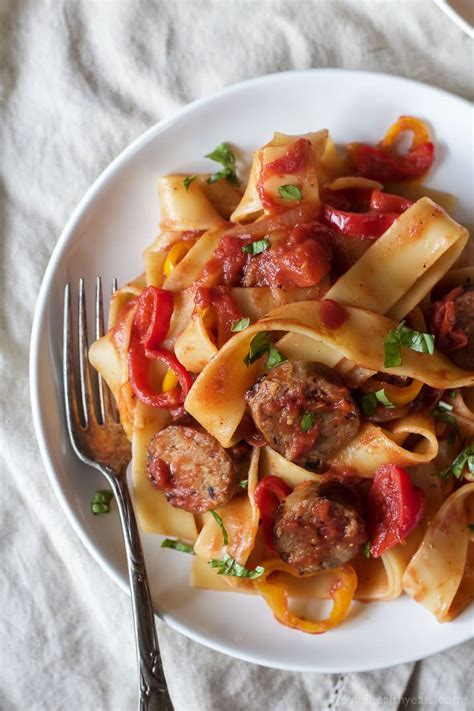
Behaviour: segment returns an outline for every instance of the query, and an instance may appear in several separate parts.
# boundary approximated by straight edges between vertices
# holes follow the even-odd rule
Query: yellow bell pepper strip
[[[183,239],[174,244],[169,251],[163,266],[163,271],[165,276],[169,276],[177,265],[189,251],[196,241],[193,239]]]
[[[393,405],[406,405],[412,402],[420,392],[423,386],[421,381],[413,380],[409,386],[401,387],[390,384],[384,384],[383,387],[385,394]]]
[[[431,137],[428,129],[425,123],[421,120],[415,117],[407,116],[401,116],[395,123],[390,126],[381,142],[380,146],[390,150],[402,132],[412,132],[412,141],[410,146],[410,150],[414,149],[423,144],[431,142]]]
[[[390,127],[382,141],[376,146],[360,143],[352,143],[348,145],[348,154],[355,166],[359,175],[382,182],[420,178],[428,171],[435,157],[435,148],[425,124],[415,117],[401,116],[395,124]],[[395,142],[399,135],[406,131],[412,131],[412,142],[408,150],[404,155],[400,155],[395,152]]]
[[[175,373],[172,369],[168,369],[163,379],[162,384],[162,392],[168,392],[178,385],[179,380]]]
[[[288,594],[284,582],[280,579],[270,580],[270,576],[278,572],[284,572],[296,577],[301,577],[297,570],[279,560],[272,560],[262,563],[264,572],[262,576],[252,581],[255,588],[264,598],[278,621],[291,628],[314,634],[321,634],[337,626],[347,617],[357,586],[357,576],[353,568],[348,564],[334,570],[337,579],[331,590],[331,596],[333,600],[333,606],[329,615],[325,620],[317,621],[307,620],[299,617],[290,611],[288,601]]]

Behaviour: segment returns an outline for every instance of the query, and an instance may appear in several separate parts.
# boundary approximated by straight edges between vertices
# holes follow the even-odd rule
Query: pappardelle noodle
[[[90,360],[112,389],[124,429],[131,441],[135,507],[144,530],[165,536],[166,556],[188,553],[193,587],[260,594],[280,623],[310,633],[321,633],[343,622],[353,601],[391,601],[406,592],[442,622],[453,619],[472,599],[474,586],[474,269],[469,265],[469,232],[452,219],[453,198],[421,185],[435,158],[435,147],[426,124],[415,117],[400,116],[378,143],[336,146],[327,129],[296,136],[279,133],[255,152],[247,184],[241,182],[234,148],[224,142],[206,157],[215,172],[159,177],[160,233],[144,254],[144,273],[115,293],[111,304],[108,333],[90,347]],[[292,600],[333,599],[330,615],[321,621],[297,615],[289,605]],[[401,152],[403,137],[411,144]]]

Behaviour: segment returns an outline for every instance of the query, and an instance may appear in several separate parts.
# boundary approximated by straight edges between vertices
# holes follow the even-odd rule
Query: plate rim
[[[443,13],[460,29],[472,39],[474,39],[474,28],[464,16],[455,9],[449,0],[434,0],[434,2]]]
[[[95,546],[81,526],[59,483],[46,441],[42,426],[39,383],[39,374],[41,339],[41,323],[46,316],[48,296],[56,270],[70,239],[80,220],[100,194],[111,176],[137,152],[151,140],[162,133],[188,113],[217,99],[249,86],[280,81],[283,76],[297,76],[315,74],[349,74],[405,83],[425,89],[461,103],[464,109],[470,107],[470,102],[463,97],[427,83],[390,73],[352,69],[326,67],[270,73],[228,85],[215,92],[197,99],[176,110],[147,129],[123,149],[106,167],[92,183],[79,200],[67,221],[52,251],[43,275],[32,322],[29,355],[29,386],[33,425],[43,465],[54,492],[66,517],[79,539],[97,563],[121,589],[130,595],[129,581],[116,573],[101,550]],[[259,665],[287,671],[333,673],[365,672],[417,661],[418,657],[399,654],[392,658],[389,665],[385,661],[369,666],[356,660],[352,664],[323,666],[312,664],[276,663],[270,659],[244,650],[238,650],[214,639],[210,639],[170,614],[161,615],[155,608],[155,615],[175,630],[196,642],[226,655]],[[440,641],[437,646],[432,646],[425,658],[467,641],[470,637],[468,631],[465,636],[454,644]]]

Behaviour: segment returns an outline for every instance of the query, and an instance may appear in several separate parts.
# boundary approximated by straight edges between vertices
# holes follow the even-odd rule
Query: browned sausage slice
[[[147,466],[147,473],[154,486],[165,493],[166,498],[171,505],[193,513],[202,513],[228,503],[239,490],[239,474],[230,456],[214,437],[200,428],[173,424],[156,434],[152,439],[148,447]]]
[[[325,474],[320,481],[306,481],[298,485],[280,505],[275,516],[274,525],[274,546],[282,560],[296,568],[301,573],[314,573],[320,570],[337,567],[352,559],[358,552],[361,544],[368,540],[364,521],[358,509],[358,497],[354,490],[337,479]]]
[[[359,428],[359,414],[357,406],[350,393],[336,373],[324,365],[310,362],[295,361],[282,364],[260,378],[254,386],[247,391],[246,397],[255,423],[270,446],[289,460],[302,464],[324,462],[353,438]],[[304,414],[309,414],[306,420],[311,426],[304,431],[303,418]]]
[[[456,325],[457,328],[463,331],[467,338],[467,344],[462,348],[450,351],[449,356],[453,362],[462,368],[469,370],[474,370],[474,288],[466,290],[454,300]]]

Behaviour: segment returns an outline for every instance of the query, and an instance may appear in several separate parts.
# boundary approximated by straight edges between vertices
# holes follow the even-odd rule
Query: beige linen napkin
[[[395,1],[220,0],[151,2],[0,0],[0,130],[2,271],[1,402],[2,543],[0,677],[0,708],[34,711],[128,711],[136,707],[136,675],[129,600],[100,569],[80,543],[61,510],[45,475],[32,430],[27,381],[28,341],[36,297],[49,256],[70,213],[92,181],[124,147],[154,123],[190,101],[238,81],[275,71],[331,66],[392,72],[428,82],[465,96],[472,96],[472,50],[469,39],[429,0]],[[470,647],[466,645],[425,661],[373,673],[333,675],[287,673],[258,667],[213,652],[158,624],[163,658],[176,711],[243,711],[247,709],[271,709],[275,711],[394,709],[420,705],[422,697],[432,698],[429,708],[469,709]]]

